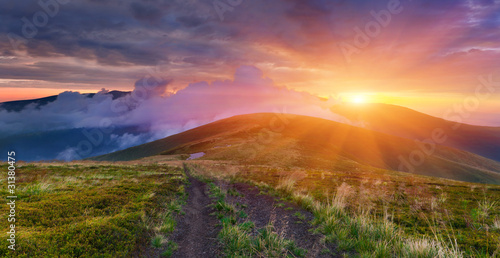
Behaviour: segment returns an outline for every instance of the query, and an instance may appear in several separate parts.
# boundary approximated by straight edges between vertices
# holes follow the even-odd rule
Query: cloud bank
[[[104,89],[92,97],[76,92],[62,92],[55,101],[38,108],[34,105],[29,105],[19,112],[0,111],[0,134],[5,136],[24,135],[78,129],[88,144],[69,145],[53,154],[53,158],[69,160],[87,157],[126,148],[161,138],[221,119],[236,115],[263,112],[280,112],[313,116],[342,122],[346,122],[344,118],[333,113],[327,108],[336,100],[325,101],[313,95],[277,86],[271,79],[265,77],[262,71],[252,66],[242,66],[236,70],[233,80],[220,80],[208,83],[204,81],[190,84],[185,88],[174,93],[166,93],[171,81],[162,80],[157,82],[151,82],[143,78],[136,83],[134,91],[127,96],[115,99]],[[100,149],[98,153],[90,150]],[[59,141],[52,137],[50,141]],[[65,137],[58,140],[63,141]]]

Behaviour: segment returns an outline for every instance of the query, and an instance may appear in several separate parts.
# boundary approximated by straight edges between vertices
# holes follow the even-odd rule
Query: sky
[[[0,108],[0,151],[15,151],[22,154],[21,160],[73,160],[105,154],[159,139],[219,120],[237,115],[265,112],[273,112],[276,116],[269,123],[269,133],[280,128],[278,121],[286,121],[286,114],[307,115],[353,125],[360,126],[332,112],[329,107],[340,102],[336,99],[325,100],[306,92],[301,92],[281,87],[265,76],[261,70],[253,66],[241,66],[234,73],[231,80],[219,80],[212,82],[203,82],[191,83],[188,87],[178,90],[175,94],[166,92],[172,81],[149,77],[138,80],[134,85],[134,89],[131,93],[116,99],[104,89],[93,95],[88,95],[73,91],[66,91],[58,95],[56,100],[40,107],[31,104],[18,111],[10,112]]]
[[[466,123],[500,126],[500,1],[496,0],[385,0],[381,1],[367,0],[272,0],[148,0],[134,1],[112,0],[68,0],[14,1],[0,0],[0,101],[27,99],[59,94],[64,91],[97,92],[103,89],[132,91],[140,78],[153,77],[168,81],[164,93],[172,96],[191,85],[210,85],[215,82],[233,80],[239,69],[249,66],[255,67],[276,86],[325,98],[340,98],[349,101],[381,102],[405,106],[440,117],[450,110],[467,109]]]

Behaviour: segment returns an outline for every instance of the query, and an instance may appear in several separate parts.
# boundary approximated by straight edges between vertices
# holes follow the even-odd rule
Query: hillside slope
[[[448,139],[440,144],[443,145],[468,151],[500,162],[500,127],[494,127],[478,126],[448,121],[443,119],[424,114],[404,107],[385,104],[375,104],[353,105],[345,104],[332,107],[331,110],[353,121],[364,124],[365,128],[406,138],[422,140],[431,139],[434,130],[442,130]],[[456,116],[454,113],[449,116]]]
[[[106,161],[117,161],[132,160],[160,154],[190,154],[200,152],[206,152],[205,159],[230,160],[251,164],[279,164],[283,166],[292,166],[329,169],[355,168],[357,163],[372,167],[409,172],[423,175],[447,178],[464,181],[500,184],[500,163],[463,151],[442,146],[435,146],[435,150],[429,155],[425,155],[420,146],[411,140],[327,120],[303,116],[293,115],[279,116],[275,114],[266,113],[237,116],[212,123],[175,135],[149,143],[101,156],[91,159]],[[420,164],[409,162],[421,153]]]

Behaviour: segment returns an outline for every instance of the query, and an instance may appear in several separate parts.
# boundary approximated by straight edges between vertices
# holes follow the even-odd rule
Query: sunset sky
[[[232,79],[238,67],[249,65],[257,67],[277,85],[323,97],[341,97],[346,101],[379,102],[401,105],[441,117],[447,109],[462,105],[476,106],[466,122],[487,125],[500,125],[500,0],[432,0],[427,1],[411,0],[355,1],[329,0],[231,0],[163,0],[124,1],[120,0],[92,0],[82,1],[44,0],[46,6],[39,5],[37,1],[17,1],[3,1],[0,10],[0,101],[26,99],[58,94],[63,91],[96,92],[103,88],[114,90],[133,90],[135,82],[149,74],[172,80],[166,91],[176,92],[194,82]],[[497,82],[495,88],[481,87],[482,99],[474,99],[483,80]]]

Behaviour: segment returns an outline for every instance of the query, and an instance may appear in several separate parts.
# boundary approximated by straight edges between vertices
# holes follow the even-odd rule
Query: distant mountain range
[[[87,142],[88,138],[83,134],[81,128],[72,128],[74,129],[52,130],[45,130],[38,129],[31,133],[22,133],[6,136],[0,134],[0,152],[16,151],[19,159],[27,161],[53,160],[62,157],[61,153],[71,147],[75,147],[82,142]],[[15,112],[19,112],[31,105],[38,109],[57,100],[58,95],[48,97],[28,100],[12,101],[0,103],[0,111]],[[120,149],[120,145],[111,139],[112,134],[103,134],[102,144],[92,145],[91,152],[87,155],[82,155],[81,158],[107,153],[113,150]],[[137,128],[133,127],[125,127],[123,128],[115,128],[113,133],[116,135],[144,133]],[[106,94],[111,94],[113,99],[121,98],[131,93],[130,92],[116,91],[111,91]],[[90,98],[94,97],[95,93],[83,94]],[[95,128],[85,128],[90,132]],[[3,161],[6,157],[0,157]],[[71,156],[69,152],[67,157]]]
[[[479,126],[457,123],[434,117],[404,107],[382,104],[372,104],[356,105],[342,104],[331,107],[332,112],[339,114],[363,127],[358,127],[317,118],[302,116],[265,113],[237,116],[212,123],[159,140],[112,153],[110,151],[124,148],[111,137],[124,134],[137,135],[147,133],[141,128],[116,128],[112,135],[104,135],[103,144],[96,145],[92,152],[80,158],[87,158],[97,155],[94,159],[115,161],[132,160],[157,155],[205,153],[203,158],[230,160],[241,163],[264,164],[280,163],[284,166],[297,166],[311,168],[359,169],[362,165],[366,169],[383,169],[403,171],[423,175],[447,178],[465,181],[500,184],[500,128]],[[20,158],[24,160],[50,160],[60,156],[70,146],[77,146],[81,142],[87,140],[81,129],[42,131],[35,133],[14,135],[0,139],[0,151],[15,149],[20,151]],[[11,112],[18,112],[30,105],[40,108],[56,100],[57,95],[44,98],[0,103],[0,110]],[[113,99],[124,97],[131,92],[111,91]],[[84,94],[90,98],[96,94]]]
[[[138,159],[155,155],[161,155],[205,153],[204,159],[227,160],[237,161],[242,164],[278,164],[282,166],[329,169],[355,169],[361,166],[391,170],[400,170],[417,174],[473,182],[500,184],[500,163],[466,151],[439,145],[434,146],[432,150],[410,139],[322,119],[295,115],[279,115],[268,113],[237,116],[212,123],[162,139],[127,149],[93,158],[94,160],[109,161],[120,161]]]
[[[22,110],[32,103],[37,109],[48,104],[56,100],[58,95],[50,96],[42,98],[27,100],[12,101],[0,103],[0,111],[5,110],[9,112],[18,112]],[[116,91],[111,91],[106,94],[112,95],[114,99],[120,98],[130,94],[130,92]],[[89,93],[84,95],[88,96],[86,97],[92,98],[96,93]]]

